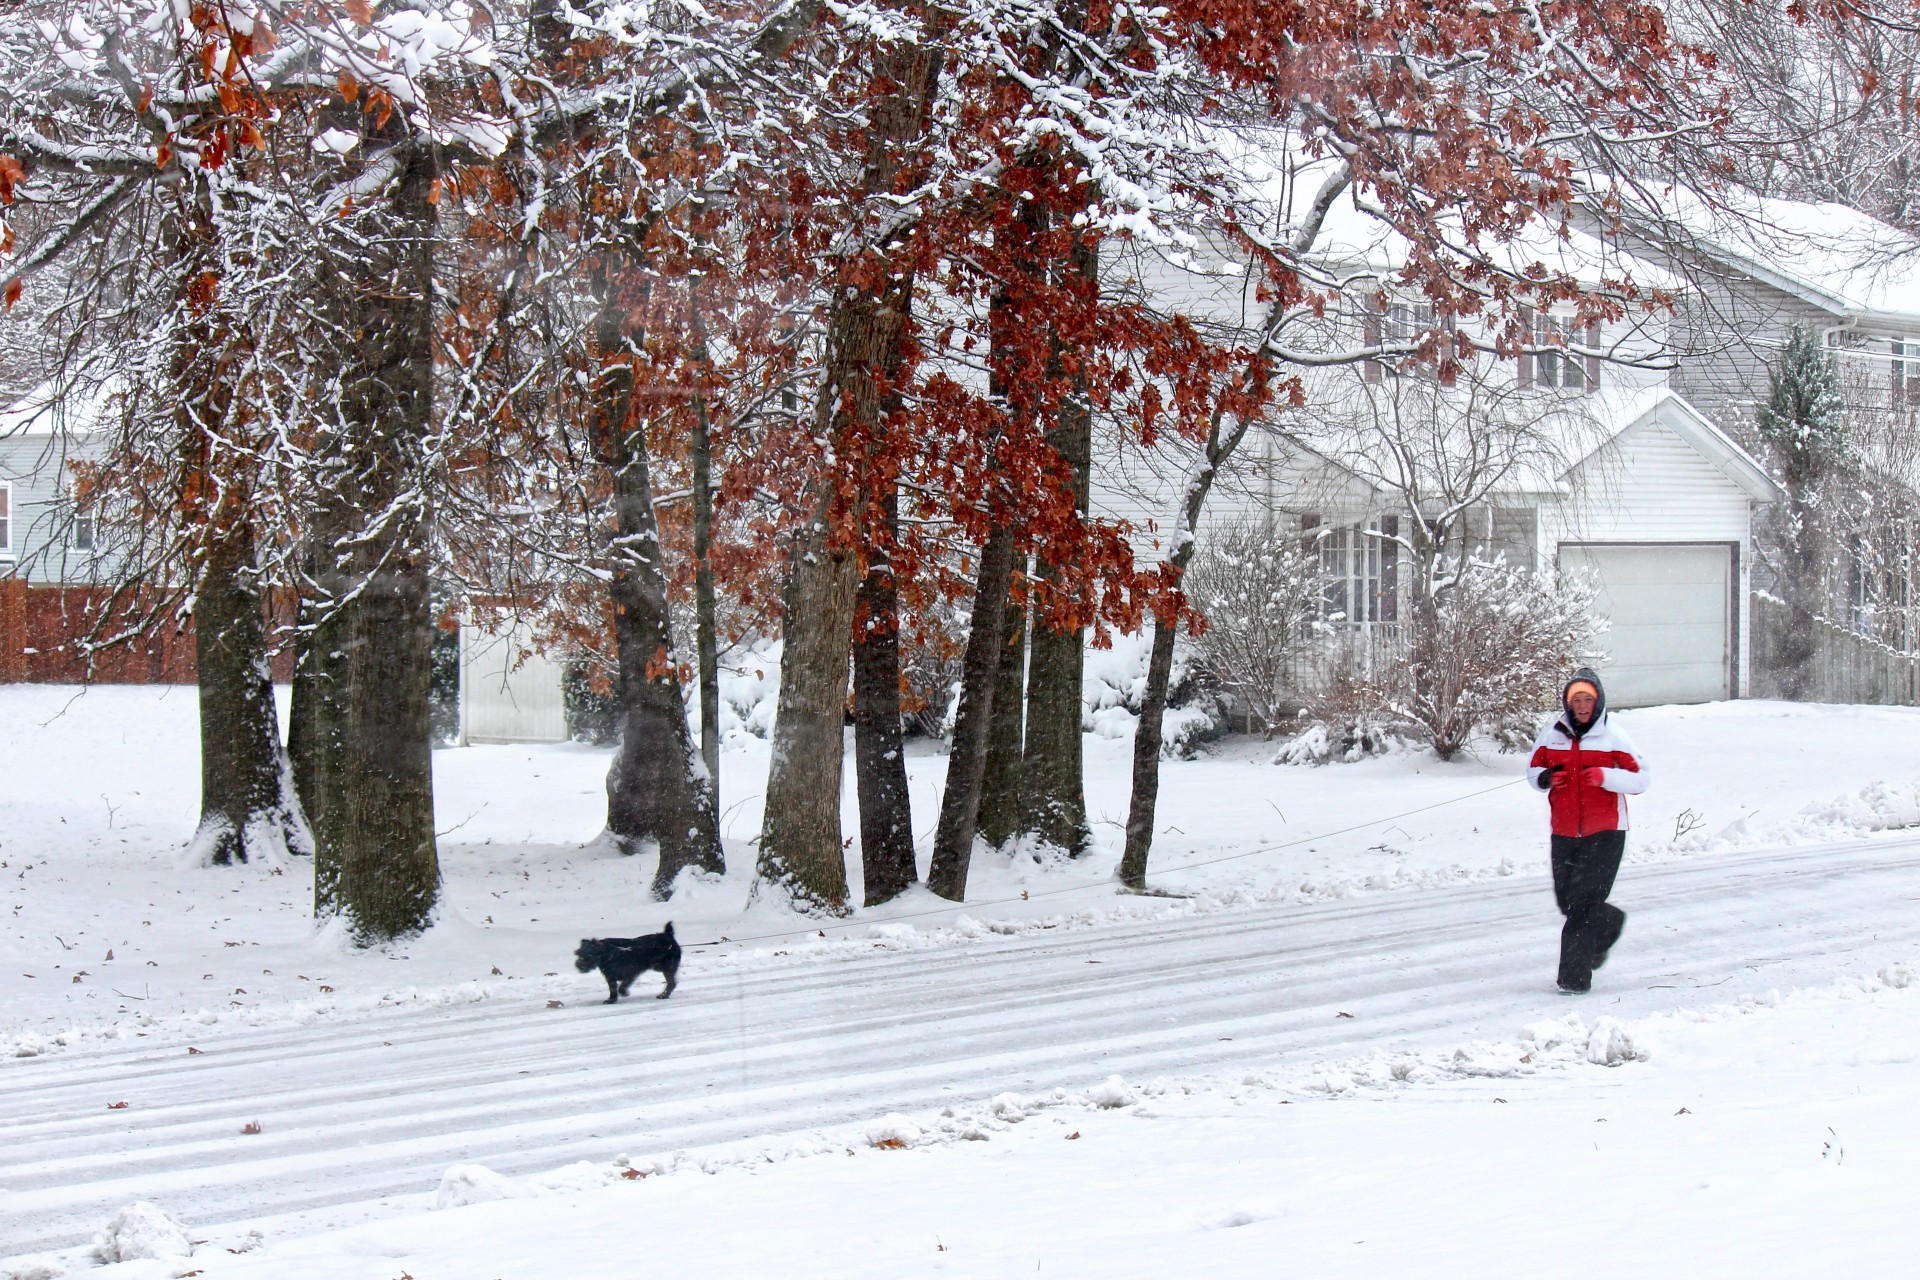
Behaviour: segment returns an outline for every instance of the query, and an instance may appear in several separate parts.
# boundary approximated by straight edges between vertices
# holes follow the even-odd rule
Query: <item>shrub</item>
[[[1269,737],[1301,703],[1301,672],[1309,667],[1322,630],[1319,620],[1324,584],[1318,555],[1249,521],[1227,527],[1197,554],[1183,581],[1185,592],[1207,621],[1205,629],[1190,641],[1195,664],[1206,672],[1216,690],[1230,697],[1249,722]]]
[[[1418,609],[1405,663],[1394,679],[1393,715],[1444,759],[1451,759],[1477,732],[1488,735],[1504,750],[1527,746],[1541,712],[1553,705],[1566,671],[1591,659],[1593,586],[1584,579],[1512,567],[1503,562],[1470,561],[1443,568],[1450,585],[1431,609]]]
[[[610,675],[591,660],[576,660],[565,667],[562,679],[562,698],[569,734],[573,740],[600,746],[612,745],[619,740],[621,729],[621,707],[612,689]]]

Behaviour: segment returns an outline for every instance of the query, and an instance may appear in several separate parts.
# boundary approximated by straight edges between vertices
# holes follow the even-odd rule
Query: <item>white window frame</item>
[[[13,507],[13,484],[7,481],[0,481],[0,558],[12,558],[13,548],[11,535],[15,517]]]
[[[1339,524],[1318,523],[1317,519],[1304,530],[1318,548],[1325,587],[1322,604],[1323,619],[1362,627],[1398,621],[1399,556],[1395,532],[1383,527],[1391,517]]]
[[[1890,339],[1890,377],[1889,381],[1890,407],[1896,410],[1904,410],[1920,406],[1920,339],[1910,337]]]
[[[1519,360],[1519,382],[1520,386],[1592,394],[1601,386],[1601,359],[1596,355],[1574,354],[1568,349],[1577,345],[1596,349],[1600,342],[1599,324],[1589,324],[1577,341],[1575,320],[1572,316],[1548,313],[1534,315],[1529,326],[1537,350],[1522,353]]]

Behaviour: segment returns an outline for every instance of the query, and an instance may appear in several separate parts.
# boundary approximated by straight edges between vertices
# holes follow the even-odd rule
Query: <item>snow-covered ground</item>
[[[1908,1224],[1920,1174],[1912,1094],[1920,1079],[1920,840],[1920,712],[1753,702],[1623,713],[1654,768],[1615,898],[1634,915],[1618,954],[1584,999],[1551,990],[1557,920],[1544,879],[1544,810],[1510,755],[1442,764],[1418,753],[1332,768],[1275,767],[1259,743],[1166,765],[1152,880],[1187,897],[1139,898],[1114,893],[1129,741],[1087,738],[1097,852],[1078,863],[997,854],[976,862],[965,907],[919,894],[839,922],[805,921],[748,898],[765,744],[745,739],[722,759],[729,875],[647,902],[648,865],[597,844],[607,752],[581,747],[469,747],[435,754],[446,916],[425,938],[391,953],[353,954],[311,927],[306,866],[183,869],[198,796],[192,690],[4,686],[0,698],[0,1221],[0,1276],[614,1277],[673,1270],[716,1276],[1309,1275],[1907,1275],[1920,1231]],[[674,1000],[599,1007],[604,987],[569,964],[579,936],[648,931],[670,918],[690,950]],[[910,760],[916,816],[929,835],[945,759]]]

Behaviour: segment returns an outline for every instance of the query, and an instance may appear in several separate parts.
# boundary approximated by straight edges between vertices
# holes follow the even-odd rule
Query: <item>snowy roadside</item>
[[[1920,1046],[1920,974],[1900,966],[1790,993],[1626,1022],[1574,1012],[1521,1027],[1513,1037],[1415,1053],[1372,1052],[1279,1080],[1263,1074],[1131,1082],[1117,1077],[1039,1096],[1003,1095],[924,1116],[890,1115],[793,1139],[570,1167],[515,1180],[474,1165],[449,1167],[438,1188],[376,1224],[269,1242],[251,1231],[201,1233],[144,1207],[117,1214],[88,1247],[0,1263],[8,1280],[46,1280],[77,1271],[106,1280],[396,1279],[610,1278],[664,1270],[737,1278],[787,1273],[803,1257],[810,1274],[846,1277],[1061,1275],[1086,1278],[1159,1274],[1373,1276],[1615,1275],[1627,1259],[1640,1276],[1904,1275],[1919,1233],[1906,1210],[1920,1171],[1920,1123],[1907,1103]]]
[[[693,951],[688,976],[829,962],[890,950],[961,946],[976,938],[1194,916],[1379,892],[1544,875],[1541,802],[1522,785],[1517,756],[1440,763],[1418,753],[1329,768],[1275,767],[1264,744],[1231,740],[1216,755],[1167,763],[1153,881],[1183,898],[1137,898],[1113,891],[1129,741],[1088,737],[1088,790],[1097,848],[1080,862],[1024,852],[978,858],[967,905],[947,904],[922,890],[840,921],[811,921],[748,899],[765,743],[741,735],[722,763],[730,868],[726,877],[687,882],[670,905],[645,900],[646,859],[625,859],[594,842],[607,753],[582,746],[464,748],[436,753],[447,897],[441,924],[425,938],[388,953],[358,956],[310,926],[306,867],[185,870],[179,860],[198,794],[191,690],[9,686],[0,690],[5,755],[15,784],[0,802],[0,906],[11,926],[0,946],[0,1056],[33,1056],[86,1044],[147,1037],[174,1040],[246,1028],[350,1018],[392,1005],[450,1006],[501,998],[583,1001],[596,983],[566,963],[578,936],[643,932],[671,918]],[[1920,769],[1884,747],[1920,729],[1914,710],[1745,702],[1624,713],[1653,762],[1655,789],[1635,803],[1629,863],[1647,864],[1754,848],[1838,842],[1920,823]],[[931,823],[945,757],[918,753],[909,762],[916,811]]]

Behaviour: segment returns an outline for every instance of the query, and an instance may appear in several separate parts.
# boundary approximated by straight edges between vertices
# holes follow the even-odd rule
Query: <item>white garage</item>
[[[462,624],[460,635],[460,743],[564,742],[568,737],[560,664],[536,647],[531,631],[503,611],[488,619],[493,630]]]
[[[1627,707],[1722,700],[1734,695],[1737,666],[1735,581],[1738,544],[1658,545],[1562,543],[1559,558],[1561,571],[1588,575],[1597,589],[1595,612],[1608,626],[1600,641],[1607,655],[1600,668],[1611,706]]]
[[[1674,392],[1662,387],[1615,393],[1612,402],[1595,405],[1604,429],[1562,477],[1562,492],[1539,505],[1539,562],[1590,574],[1597,589],[1596,611],[1608,625],[1596,642],[1609,703],[1617,708],[1738,698],[1745,690],[1751,532],[1755,508],[1780,496],[1777,487],[1755,460]]]

